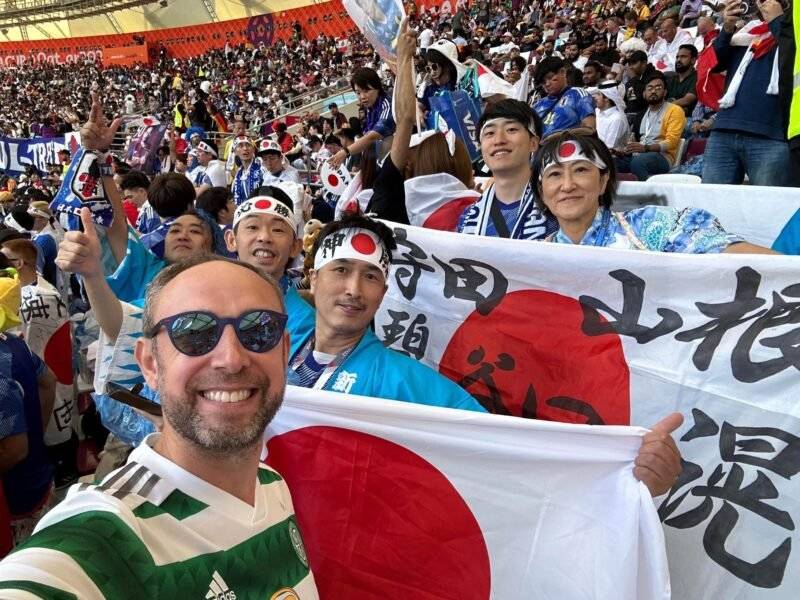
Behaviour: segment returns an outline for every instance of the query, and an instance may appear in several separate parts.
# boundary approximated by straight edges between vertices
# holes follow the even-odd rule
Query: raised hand
[[[657,423],[643,438],[642,445],[635,461],[634,476],[645,484],[653,496],[658,496],[667,492],[674,484],[681,472],[681,455],[671,434],[683,424],[683,416],[677,412],[669,415]]]
[[[88,150],[105,151],[109,148],[113,140],[115,134],[121,123],[121,118],[115,119],[109,124],[102,111],[102,105],[97,92],[91,91],[92,104],[88,121],[82,126],[80,131],[81,137],[81,145]]]
[[[60,243],[56,263],[58,267],[64,271],[78,274],[87,278],[102,277],[103,273],[101,262],[101,248],[99,238],[89,208],[83,206],[80,216],[84,231],[69,231],[65,233],[64,238]]]

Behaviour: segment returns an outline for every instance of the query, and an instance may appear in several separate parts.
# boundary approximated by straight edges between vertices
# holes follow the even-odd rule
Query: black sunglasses
[[[164,326],[172,343],[179,352],[192,357],[205,355],[214,349],[222,336],[224,328],[229,324],[233,327],[240,342],[246,350],[258,353],[264,353],[274,348],[281,339],[288,318],[286,314],[264,309],[246,311],[236,318],[222,318],[210,312],[202,311],[184,312],[162,319],[144,333],[144,337],[153,338]]]

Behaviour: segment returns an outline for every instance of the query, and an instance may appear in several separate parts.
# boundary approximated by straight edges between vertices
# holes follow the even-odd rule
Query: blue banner
[[[31,166],[35,167],[41,174],[46,174],[50,165],[59,163],[57,151],[67,148],[64,137],[20,139],[4,137],[0,137],[0,171],[15,177],[21,175]]]
[[[476,142],[477,136],[475,129],[481,114],[479,104],[466,92],[462,90],[448,91],[430,97],[430,111],[427,124],[429,129],[439,129],[439,118],[443,119],[447,125],[465,145],[470,157],[473,162],[480,158],[480,148]]]

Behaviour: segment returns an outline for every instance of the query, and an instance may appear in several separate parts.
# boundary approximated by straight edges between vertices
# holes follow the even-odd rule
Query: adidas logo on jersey
[[[211,582],[209,586],[209,590],[205,596],[206,600],[236,600],[236,595],[228,586],[216,570],[214,571]]]

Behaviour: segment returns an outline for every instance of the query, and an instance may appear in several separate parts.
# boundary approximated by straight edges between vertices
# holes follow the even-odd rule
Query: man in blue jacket
[[[395,246],[392,232],[382,223],[361,216],[349,216],[327,225],[320,234],[313,248],[314,267],[309,276],[316,307],[316,315],[309,314],[306,320],[295,319],[289,326],[291,345],[287,384],[415,403],[479,411],[486,411],[470,394],[453,382],[416,360],[384,347],[369,327],[387,289],[391,251]]]
[[[736,25],[741,17],[742,3],[736,0],[727,0],[723,14],[723,28],[713,44],[719,62],[715,70],[726,71],[726,87],[715,122],[704,153],[703,183],[741,184],[746,174],[751,184],[766,186],[783,186],[788,184],[789,166],[789,151],[786,139],[787,123],[778,92],[777,39],[784,16],[780,1],[767,0],[757,5],[764,20],[750,22],[737,32]]]

